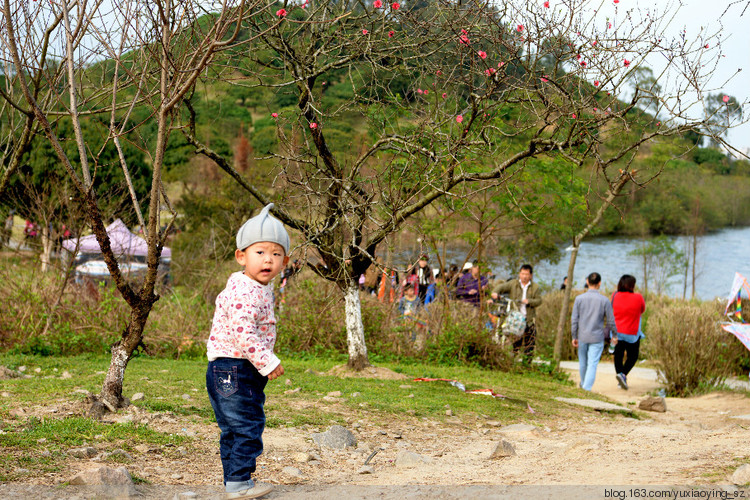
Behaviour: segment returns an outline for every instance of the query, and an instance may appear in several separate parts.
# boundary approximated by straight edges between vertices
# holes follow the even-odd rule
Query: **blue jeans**
[[[579,370],[582,388],[588,391],[592,389],[595,380],[597,367],[601,357],[604,347],[604,341],[593,343],[583,343],[579,342],[578,348],[579,366]]]
[[[220,442],[220,452],[223,469],[224,483],[246,483],[252,487],[251,475],[256,469],[256,459],[263,451],[262,436],[265,424],[264,404],[265,400],[264,389],[268,380],[266,376],[260,375],[256,368],[246,359],[219,358],[209,362],[206,377],[206,385],[210,401],[214,410],[217,423],[221,431]]]

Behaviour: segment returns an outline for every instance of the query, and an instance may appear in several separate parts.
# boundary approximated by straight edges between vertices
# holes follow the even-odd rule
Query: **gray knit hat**
[[[270,209],[274,207],[274,203],[268,203],[261,211],[258,215],[247,220],[238,231],[236,238],[237,248],[242,251],[254,243],[261,242],[271,242],[276,243],[282,246],[287,255],[289,252],[290,238],[281,221],[278,220],[269,213]]]

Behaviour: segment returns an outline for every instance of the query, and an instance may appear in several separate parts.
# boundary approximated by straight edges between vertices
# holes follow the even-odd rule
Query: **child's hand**
[[[283,375],[285,371],[283,367],[280,363],[272,372],[268,374],[268,378],[269,380],[273,380]]]

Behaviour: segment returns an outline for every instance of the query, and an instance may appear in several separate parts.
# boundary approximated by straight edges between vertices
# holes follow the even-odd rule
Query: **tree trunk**
[[[49,270],[51,259],[52,248],[54,242],[51,234],[50,233],[48,225],[46,224],[42,227],[41,234],[42,252],[40,257],[41,263],[41,270],[44,274]]]
[[[111,362],[99,395],[89,410],[89,416],[100,419],[107,411],[114,412],[118,409],[125,406],[125,400],[122,395],[125,371],[128,363],[133,353],[142,342],[144,328],[153,304],[159,298],[152,294],[148,299],[142,299],[139,305],[132,310],[128,325],[120,340],[111,347]]]
[[[370,365],[368,358],[361,312],[361,305],[358,286],[354,281],[351,281],[345,290],[345,302],[346,324],[348,353],[349,355],[348,366],[358,371]]]
[[[579,247],[581,242],[600,221],[606,209],[613,201],[623,188],[634,172],[631,173],[623,172],[615,184],[611,186],[604,201],[597,211],[591,222],[579,233],[573,239],[573,248],[568,268],[568,285],[565,289],[564,296],[557,327],[554,351],[554,357],[555,365],[558,367],[562,356],[562,348],[564,339],[565,323],[568,319],[568,315],[569,305],[574,279],[573,275]]]
[[[574,243],[570,258],[567,274],[568,280],[568,284],[565,288],[558,321],[554,349],[554,360],[558,366],[562,356],[562,354],[566,320],[568,322],[571,295],[574,281],[573,276],[576,261],[580,243],[580,240],[576,241],[574,238]]]

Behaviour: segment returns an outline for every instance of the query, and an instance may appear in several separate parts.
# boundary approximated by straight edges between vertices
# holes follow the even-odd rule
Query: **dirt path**
[[[443,421],[408,417],[386,422],[344,417],[359,441],[357,449],[349,451],[320,450],[310,439],[311,433],[324,429],[300,428],[272,428],[264,436],[267,449],[259,461],[258,478],[278,485],[278,490],[268,498],[368,498],[418,498],[428,496],[446,498],[473,496],[487,485],[702,485],[729,484],[729,476],[739,465],[750,462],[750,398],[740,393],[715,393],[687,399],[667,398],[667,413],[638,412],[639,418],[572,408],[571,417],[548,422],[546,426],[508,432],[503,427],[516,422],[475,421],[463,422],[460,415]],[[127,468],[154,485],[172,485],[167,488],[142,487],[146,497],[171,497],[177,492],[194,491],[201,498],[220,498],[221,475],[217,429],[210,425],[192,423],[186,419],[155,418],[133,409],[129,418],[146,421],[157,430],[195,435],[194,447],[189,453],[154,451],[135,455]],[[637,370],[629,375],[630,391],[618,388],[611,365],[602,364],[593,390],[631,408],[658,385],[651,371]],[[39,478],[41,484],[52,485],[69,479],[75,472],[92,466],[88,459],[72,462],[68,471]],[[499,459],[488,458],[498,442],[504,438],[514,446],[516,455]],[[415,464],[403,466],[396,458],[404,452],[415,452]],[[371,473],[360,473],[365,461],[373,452]],[[24,485],[0,485],[0,496],[12,489]],[[577,382],[577,366],[570,375]]]

